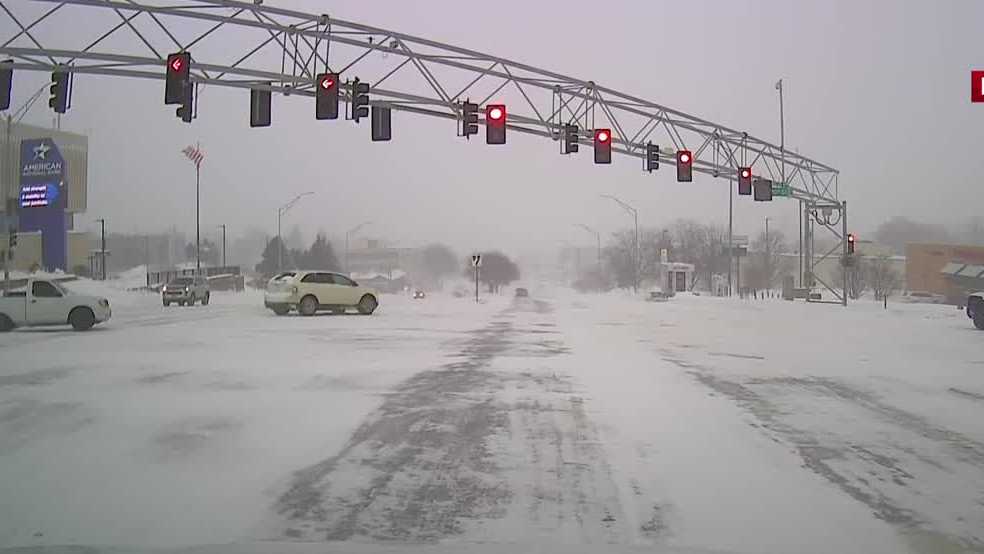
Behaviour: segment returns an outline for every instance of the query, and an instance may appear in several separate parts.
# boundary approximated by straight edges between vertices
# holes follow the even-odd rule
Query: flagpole
[[[196,162],[196,275],[200,273],[200,158]],[[196,141],[196,152],[200,153],[200,144]]]

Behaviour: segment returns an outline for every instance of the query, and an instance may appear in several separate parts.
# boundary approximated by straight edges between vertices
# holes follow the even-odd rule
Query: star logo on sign
[[[52,149],[45,143],[41,143],[33,149],[34,155],[34,160],[46,160],[46,154]]]

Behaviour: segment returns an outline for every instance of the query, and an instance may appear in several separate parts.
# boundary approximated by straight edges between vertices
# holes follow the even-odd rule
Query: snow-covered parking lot
[[[86,333],[35,328],[0,335],[0,547],[79,545],[158,548],[232,544],[237,552],[264,543],[263,551],[294,551],[292,546],[333,541],[333,549],[372,544],[451,545],[456,552],[491,545],[546,545],[545,553],[592,545],[736,552],[951,552],[984,550],[984,336],[953,306],[857,303],[849,307],[681,295],[665,303],[648,303],[624,294],[580,295],[563,288],[531,287],[531,298],[489,297],[483,303],[434,293],[422,301],[389,294],[375,316],[278,317],[263,309],[259,293],[215,293],[210,306],[163,309],[155,296],[101,289],[99,282],[76,285],[109,296],[114,319]]]

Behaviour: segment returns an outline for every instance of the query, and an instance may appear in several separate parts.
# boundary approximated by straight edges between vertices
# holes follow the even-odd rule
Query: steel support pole
[[[282,208],[278,208],[277,236],[278,244],[278,250],[277,273],[282,272],[282,260],[283,242],[281,232]]]
[[[846,261],[847,253],[847,237],[848,233],[847,214],[847,201],[842,201],[841,205],[842,235],[842,263]],[[843,273],[844,277],[842,300],[843,306],[847,307],[848,289],[848,268],[844,267]]]
[[[770,252],[769,233],[769,217],[765,217],[765,258],[763,266],[766,273],[766,287],[771,288],[771,281],[772,273]]]
[[[196,163],[196,275],[200,274],[200,193],[200,163]],[[198,147],[196,144],[196,150]]]
[[[731,297],[733,284],[732,277],[732,269],[734,265],[733,246],[733,202],[734,186],[731,176],[728,180],[729,194],[728,227],[728,259],[729,263],[728,268],[728,278],[727,295]]]
[[[802,200],[799,201],[798,220],[798,237],[799,241],[798,258],[798,281],[800,289],[804,287],[803,270],[803,211],[804,209]]]

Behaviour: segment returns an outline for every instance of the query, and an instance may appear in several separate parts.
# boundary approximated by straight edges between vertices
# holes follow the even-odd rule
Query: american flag
[[[196,168],[200,168],[200,166],[204,158],[204,153],[197,144],[196,146],[188,146],[181,151],[183,152],[190,161],[195,164]]]

